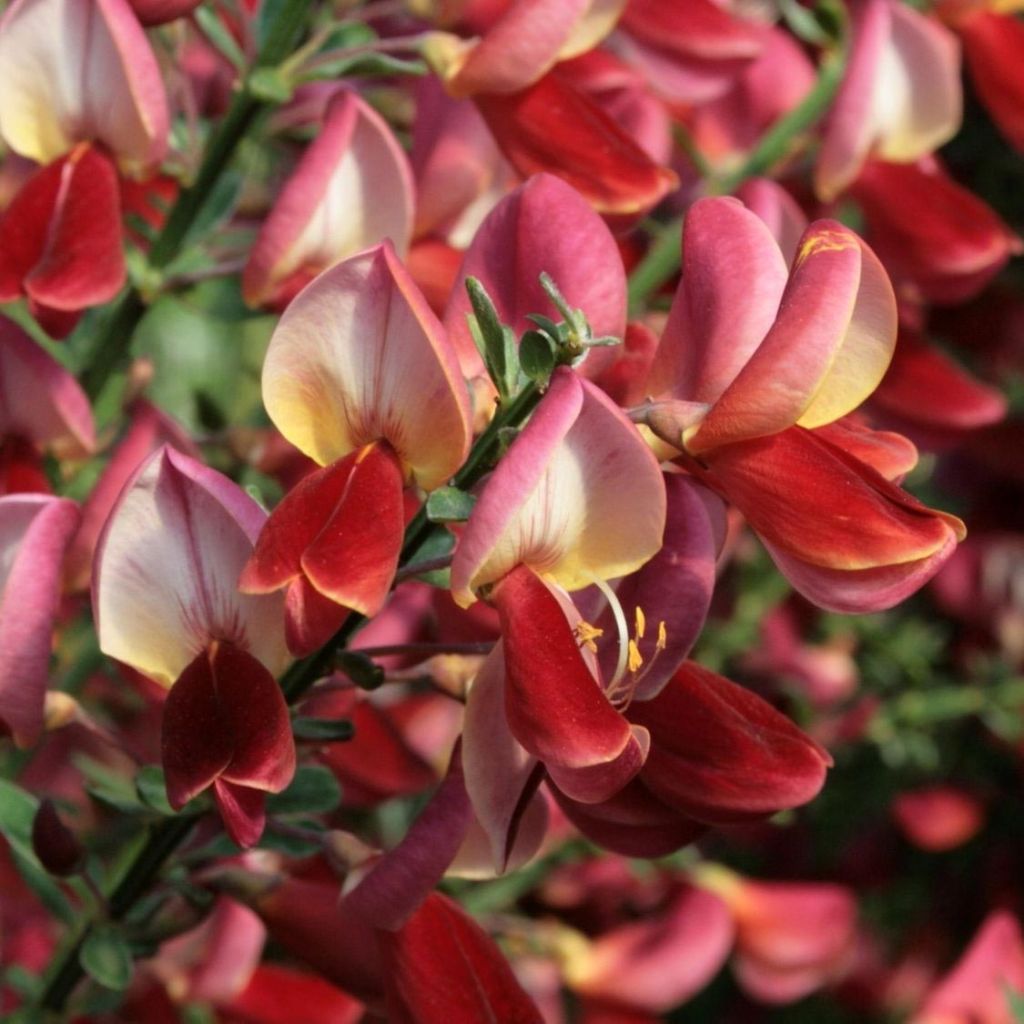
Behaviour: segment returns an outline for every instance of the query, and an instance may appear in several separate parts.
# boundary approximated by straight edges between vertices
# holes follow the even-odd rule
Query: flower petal
[[[510,730],[525,749],[543,761],[556,786],[572,798],[587,803],[606,800],[625,785],[640,769],[647,751],[645,730],[634,730],[609,701],[583,659],[575,636],[558,599],[532,571],[522,565],[506,576],[495,588],[493,598],[501,618],[506,672],[505,709]]]
[[[300,270],[315,272],[389,238],[400,255],[408,249],[413,217],[413,182],[407,158],[386,122],[354,92],[344,88],[328,105],[322,128],[281,190],[251,252],[242,280],[243,295],[250,305],[259,305],[272,298],[278,285]]]
[[[252,654],[275,674],[289,661],[283,635],[283,595],[240,595],[235,585],[266,514],[242,490],[226,478],[170,448],[163,448],[147,460],[124,490],[109,519],[98,544],[93,577],[93,606],[102,650],[168,687],[212,640],[227,640]]]
[[[545,171],[564,179],[586,198],[597,211],[606,214],[637,215],[651,208],[679,183],[671,169],[659,166],[589,97],[556,72],[550,72],[525,90],[508,95],[480,94],[473,98],[507,160],[525,177]]]
[[[658,464],[634,427],[605,395],[565,367],[554,373],[549,389],[529,422],[487,482],[458,542],[452,565],[452,596],[465,607],[474,602],[476,589],[501,578],[518,564],[524,564],[568,590],[580,589],[598,578],[607,579],[629,574],[654,555],[660,546],[664,527],[665,492]]]
[[[853,232],[834,221],[817,221],[806,232],[774,324],[763,341],[701,423],[685,438],[688,450],[695,454],[719,445],[775,433],[797,423],[808,428],[828,423],[855,409],[874,390],[888,367],[896,343],[897,321],[895,295],[879,260]]]
[[[627,713],[630,720],[649,729],[652,747],[639,779],[664,802],[701,822],[722,823],[764,816],[808,802],[821,790],[831,760],[827,753],[778,711],[750,691],[692,662],[685,664],[656,698],[634,702]]]
[[[779,247],[764,221],[733,198],[702,198],[690,206],[685,219],[682,275],[646,388],[653,397],[672,396],[688,401],[710,403],[718,399],[756,351],[775,320],[787,280],[787,268]]]
[[[454,352],[442,328],[388,242],[326,270],[293,301],[280,320],[272,338],[263,367],[263,397],[269,415],[287,439],[323,466],[366,444],[382,439],[389,441],[418,484],[429,490],[442,484],[461,466],[469,447],[469,399]]]
[[[58,608],[63,556],[79,523],[79,510],[72,501],[45,495],[13,495],[0,497],[0,725],[11,732],[18,746],[28,746],[36,741],[44,724],[44,706],[53,642],[54,619]]]
[[[617,244],[604,222],[572,187],[551,174],[538,174],[501,200],[482,223],[465,256],[443,319],[467,377],[484,375],[484,366],[467,326],[467,316],[472,310],[464,284],[467,275],[479,278],[492,299],[501,322],[510,325],[518,335],[533,325],[525,317],[534,312],[561,319],[539,282],[540,272],[549,273],[572,308],[582,309],[596,336],[624,336],[626,312],[626,279]],[[590,353],[580,369],[586,375],[615,358],[613,349],[600,349]]]
[[[127,0],[94,0],[88,4],[75,0],[17,0],[9,6],[0,23],[0,133],[13,150],[44,165],[68,152],[78,141],[95,140],[111,151],[126,170],[133,174],[155,168],[166,153],[169,117],[161,72],[146,37]]]

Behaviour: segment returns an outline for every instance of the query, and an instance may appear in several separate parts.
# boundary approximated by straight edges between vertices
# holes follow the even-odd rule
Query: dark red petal
[[[414,916],[399,932],[379,932],[381,952],[386,968],[388,1021],[432,1024],[541,1024],[542,1017],[491,938],[453,902],[434,892]]]
[[[234,842],[242,848],[252,847],[261,837],[265,824],[265,792],[231,783],[219,778],[213,784],[215,800],[226,830]]]
[[[548,171],[568,182],[599,211],[608,214],[639,214],[652,207],[678,184],[674,172],[655,163],[593,100],[552,71],[523,91],[510,94],[478,94],[473,98],[500,148],[522,177]]]
[[[403,470],[396,454],[385,442],[365,446],[356,454],[346,488],[330,518],[302,556],[301,563],[307,578],[320,593],[338,603],[370,617],[378,612],[386,600],[398,565],[404,534]]]
[[[230,761],[221,774],[224,781],[271,792],[279,792],[288,786],[295,772],[295,751],[288,711],[280,688],[271,673],[253,656],[229,643],[220,642],[212,658],[215,687],[223,729],[231,737],[233,753]]]
[[[631,705],[629,718],[647,727],[651,734],[651,751],[639,779],[661,800],[702,822],[723,823],[770,814],[806,803],[819,792],[831,761],[828,754],[789,720],[756,694],[692,662],[685,664],[656,698]]]
[[[494,588],[493,599],[500,615],[506,666],[505,711],[511,731],[526,750],[542,760],[560,789],[578,801],[593,802],[609,798],[636,774],[643,762],[643,752],[626,719],[614,708],[583,660],[577,641],[556,597],[530,569],[519,565]]]
[[[345,491],[357,454],[353,453],[302,478],[273,511],[259,535],[254,550],[239,579],[239,589],[247,593],[267,593],[281,588],[301,574],[301,559],[304,551],[312,543],[334,511]]]
[[[659,800],[639,780],[635,779],[609,800],[598,804],[584,804],[571,800],[553,786],[552,792],[567,817],[586,837],[606,849],[624,856],[645,858],[665,856],[696,840],[707,831],[707,827],[695,821]]]
[[[234,750],[234,740],[224,726],[216,693],[213,668],[209,652],[205,649],[187,666],[169,691],[163,710],[161,745],[168,800],[173,808],[179,809],[193,797],[207,788],[230,763]]]

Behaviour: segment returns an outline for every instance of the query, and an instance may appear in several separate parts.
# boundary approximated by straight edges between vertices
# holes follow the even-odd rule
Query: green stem
[[[180,193],[160,234],[148,254],[148,264],[155,272],[164,269],[178,256],[192,226],[215,184],[230,162],[238,146],[268,101],[249,89],[250,73],[210,140],[195,181]],[[147,306],[139,289],[131,285],[118,301],[98,333],[91,347],[89,364],[81,376],[82,387],[93,402],[99,397],[110,377],[127,359],[133,334]],[[281,9],[270,29],[253,71],[278,65],[290,53],[305,22],[312,0],[288,0]]]
[[[472,486],[493,463],[500,439],[500,432],[503,428],[519,426],[536,405],[542,395],[535,383],[529,383],[505,408],[498,411],[475,443],[465,463],[453,479],[453,485],[462,489]],[[292,665],[282,678],[281,684],[286,700],[293,704],[320,678],[329,672],[337,652],[344,649],[352,638],[366,622],[365,616],[353,612],[347,618],[331,640],[316,652]],[[427,518],[425,505],[418,512],[406,528],[399,565],[406,565],[419,549],[434,526]]]
[[[139,897],[145,893],[167,858],[189,834],[196,820],[192,814],[165,819],[152,828],[147,841],[107,900],[107,915],[111,921],[119,921],[128,913]],[[79,954],[86,939],[97,922],[94,916],[86,921],[65,953],[56,963],[40,997],[39,1005],[42,1009],[59,1012],[84,973],[80,963]]]

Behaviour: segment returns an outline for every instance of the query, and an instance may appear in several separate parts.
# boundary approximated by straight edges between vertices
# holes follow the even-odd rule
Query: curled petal
[[[271,301],[281,284],[297,273],[311,276],[347,257],[390,238],[399,255],[406,251],[411,235],[413,212],[413,183],[407,159],[387,123],[355,93],[346,89],[330,102],[320,132],[284,186],[254,246],[242,279],[243,295],[252,306]]]
[[[890,481],[899,481],[918,464],[918,452],[916,446],[900,434],[870,428],[854,415],[842,418],[815,431],[815,436],[841,449],[860,462],[866,464]]]
[[[454,352],[443,329],[387,242],[327,269],[290,304],[274,332],[263,367],[263,396],[269,415],[287,439],[323,466],[381,438],[389,443],[420,486],[430,490],[444,483],[462,464],[469,447],[469,399]]]
[[[665,491],[658,465],[636,430],[605,395],[564,367],[554,373],[548,393],[487,483],[458,542],[452,566],[452,593],[464,607],[475,601],[475,590],[504,576],[522,563],[568,590],[581,589],[596,578],[609,579],[628,574],[649,559],[660,547],[665,515]]]
[[[686,215],[682,256],[683,271],[646,388],[654,397],[670,395],[687,401],[709,403],[718,400],[759,346],[775,320],[786,284],[787,268],[779,248],[765,222],[733,198],[702,198],[692,205]]]
[[[667,804],[702,822],[721,823],[763,816],[806,803],[819,792],[832,758],[788,719],[755,694],[721,676],[690,662],[684,665],[653,700],[633,702],[627,714],[630,720],[649,729],[652,747],[639,779]]]
[[[52,647],[54,619],[59,605],[62,559],[80,520],[77,506],[69,500],[44,495],[11,495],[0,498],[0,729],[8,729],[19,746],[30,746],[38,737],[44,725],[44,707]]]
[[[138,174],[155,168],[166,152],[169,116],[160,68],[128,0],[17,0],[9,6],[0,23],[0,134],[14,151],[45,165],[68,152],[79,141],[92,140],[103,144],[129,173]]]
[[[623,787],[639,770],[646,754],[647,738],[645,729],[633,729],[609,701],[580,653],[578,643],[558,599],[527,567],[519,567],[503,579],[493,593],[501,620],[506,673],[505,710],[511,732],[524,748],[543,762],[556,786],[573,799],[588,803],[607,799]]]
[[[59,456],[79,458],[92,452],[95,447],[94,424],[89,400],[75,378],[13,322],[5,317],[0,317],[0,435],[17,436],[54,449]]]
[[[626,304],[626,279],[618,246],[606,225],[574,189],[551,174],[538,174],[499,202],[483,222],[465,256],[443,319],[467,376],[481,376],[486,371],[470,334],[466,319],[471,308],[464,284],[467,275],[478,278],[488,291],[501,320],[519,334],[532,326],[526,318],[531,312],[559,316],[539,282],[541,272],[549,273],[571,306],[582,309],[595,334],[622,338],[625,328]],[[615,353],[608,349],[592,351],[580,368],[585,374],[593,368],[596,356],[607,351],[613,359]]]
[[[0,217],[0,300],[10,300],[25,294],[34,306],[63,312],[73,312],[111,300],[124,283],[126,274],[121,235],[119,191],[116,172],[109,159],[94,147],[82,143],[65,156],[39,171],[28,180]],[[75,320],[67,319],[68,330]]]
[[[169,687],[212,640],[225,640],[254,656],[275,675],[288,661],[283,632],[283,597],[277,594],[250,596],[238,593],[236,583],[266,516],[259,506],[231,481],[170,448],[163,448],[147,460],[124,490],[99,540],[93,576],[93,604],[102,651]]]
[[[687,449],[696,454],[719,445],[772,434],[795,424],[810,427],[826,424],[855,409],[874,390],[888,367],[896,342],[897,318],[895,297],[886,273],[876,257],[853,232],[835,222],[818,220],[806,232],[772,328],[712,409],[686,440]]]
[[[807,216],[793,197],[784,187],[770,178],[750,178],[737,190],[736,195],[748,208],[765,222],[780,248],[787,263],[791,265],[797,254],[799,245],[808,225]]]
[[[480,94],[473,98],[499,146],[515,169],[525,177],[547,171],[570,183],[601,214],[637,215],[652,207],[679,183],[674,172],[657,164],[593,101],[556,72],[550,72],[528,88],[510,95]]]

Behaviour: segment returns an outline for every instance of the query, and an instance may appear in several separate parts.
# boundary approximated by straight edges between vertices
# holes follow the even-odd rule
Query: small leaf
[[[554,342],[546,332],[529,329],[522,337],[519,349],[519,359],[521,367],[525,375],[539,384],[547,383],[557,363],[557,354]]]
[[[495,308],[482,283],[470,275],[464,283],[474,312],[468,319],[471,333],[480,352],[490,377],[501,397],[506,400],[513,393],[518,375],[514,334],[501,323]]]
[[[343,651],[336,656],[336,667],[346,675],[356,685],[363,689],[372,690],[380,686],[384,680],[384,671],[368,656],[357,651]]]
[[[329,812],[337,807],[341,799],[341,787],[331,772],[325,767],[318,765],[304,765],[299,767],[292,783],[284,792],[268,796],[266,803],[266,810],[268,817],[301,814],[313,814]]]
[[[429,69],[423,61],[406,59],[383,53],[364,53],[345,56],[319,64],[312,70],[302,74],[302,81],[319,80],[331,80],[341,77],[420,76],[427,74]]]
[[[146,765],[139,770],[135,777],[135,788],[138,795],[144,805],[164,816],[169,816],[176,814],[167,799],[164,773],[161,767],[157,765]]]
[[[431,493],[426,504],[427,517],[432,522],[440,523],[453,522],[462,522],[467,520],[476,502],[476,497],[455,487],[448,486],[440,488]]]
[[[1004,989],[1005,996],[1014,1021],[1018,1024],[1024,1024],[1024,992],[1013,989],[1006,985]]]
[[[419,564],[441,558],[452,553],[455,545],[455,537],[449,530],[437,529],[429,532],[423,542],[409,555],[408,566],[413,567]],[[415,578],[436,587],[450,590],[450,568],[443,568],[417,574]]]
[[[196,22],[208,42],[239,72],[244,71],[246,62],[244,54],[219,14],[209,6],[202,4],[193,13]]]
[[[79,953],[80,964],[87,974],[104,987],[117,991],[125,989],[131,981],[133,973],[133,961],[131,951],[126,939],[116,928],[109,926],[98,926],[87,935]]]
[[[545,333],[556,343],[560,342],[562,333],[558,324],[547,316],[540,314],[527,314],[526,318],[536,325],[539,329]]]
[[[241,193],[243,178],[239,172],[229,171],[221,175],[206,197],[185,237],[181,250],[185,258],[189,255],[187,250],[201,241],[223,225],[234,213]],[[179,259],[166,269],[168,273],[182,272],[186,269]]]
[[[352,722],[344,719],[338,720],[304,717],[298,717],[293,720],[292,726],[294,735],[297,740],[324,742],[334,742],[350,740],[354,734],[354,727]]]

